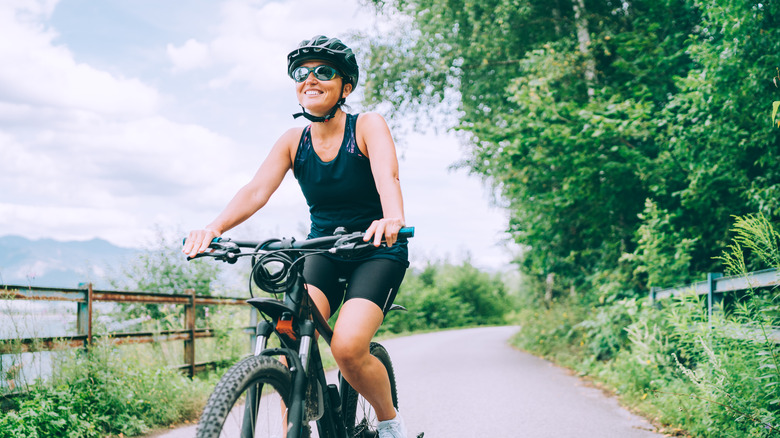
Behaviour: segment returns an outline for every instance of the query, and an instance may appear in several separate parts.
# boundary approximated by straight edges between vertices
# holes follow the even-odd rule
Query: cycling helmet
[[[292,75],[293,70],[301,64],[310,60],[322,60],[330,63],[340,72],[345,83],[350,83],[354,90],[357,86],[359,78],[359,68],[353,51],[337,38],[331,38],[321,35],[317,35],[310,39],[302,41],[297,48],[288,54],[288,75]]]

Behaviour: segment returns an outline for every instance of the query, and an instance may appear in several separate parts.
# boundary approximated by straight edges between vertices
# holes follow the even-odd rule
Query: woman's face
[[[351,83],[346,85],[342,96],[341,89],[344,80],[338,75],[331,80],[325,81],[320,81],[311,72],[304,81],[296,84],[296,91],[299,102],[302,106],[312,114],[318,116],[324,116],[338,101],[340,96],[346,98],[350,93],[352,89]],[[332,65],[323,61],[311,60],[300,65],[311,69],[321,64]]]

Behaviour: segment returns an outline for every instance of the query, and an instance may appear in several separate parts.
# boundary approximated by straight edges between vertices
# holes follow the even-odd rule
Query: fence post
[[[721,296],[715,297],[716,279],[723,277],[723,273],[708,273],[707,275],[708,291],[707,295],[708,317],[709,327],[712,328],[713,327],[712,320],[713,311],[715,306],[721,302],[723,297]]]
[[[92,344],[92,303],[93,287],[92,283],[88,283],[86,286],[84,302],[77,302],[77,327],[79,335],[86,335],[84,343],[84,347],[87,348]]]
[[[188,365],[188,377],[193,378],[195,374],[195,319],[196,315],[195,300],[196,294],[194,289],[188,289],[184,292],[189,295],[189,302],[185,306],[185,319],[186,329],[188,332],[188,340],[184,340],[184,360],[186,365]]]
[[[655,286],[651,286],[650,289],[649,297],[651,305],[652,304],[654,304],[656,300],[656,293],[657,287]]]

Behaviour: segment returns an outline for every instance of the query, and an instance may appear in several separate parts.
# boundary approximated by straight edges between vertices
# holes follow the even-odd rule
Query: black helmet
[[[297,48],[288,54],[288,75],[292,75],[293,70],[302,64],[310,60],[322,60],[330,63],[339,70],[345,83],[352,84],[353,89],[357,87],[359,76],[359,68],[353,51],[337,38],[331,38],[321,35],[316,35],[312,39],[302,41]]]

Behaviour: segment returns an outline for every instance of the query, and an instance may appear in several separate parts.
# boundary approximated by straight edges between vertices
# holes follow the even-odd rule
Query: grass
[[[779,379],[772,358],[777,357],[778,347],[771,341],[734,339],[724,334],[746,322],[735,315],[722,314],[714,322],[715,328],[710,331],[704,304],[697,296],[668,301],[660,308],[643,299],[625,299],[605,306],[587,307],[559,301],[550,306],[526,307],[519,315],[523,328],[512,341],[517,347],[569,368],[617,396],[623,404],[654,422],[663,433],[673,436],[716,437],[762,437],[780,436],[780,404]]]

